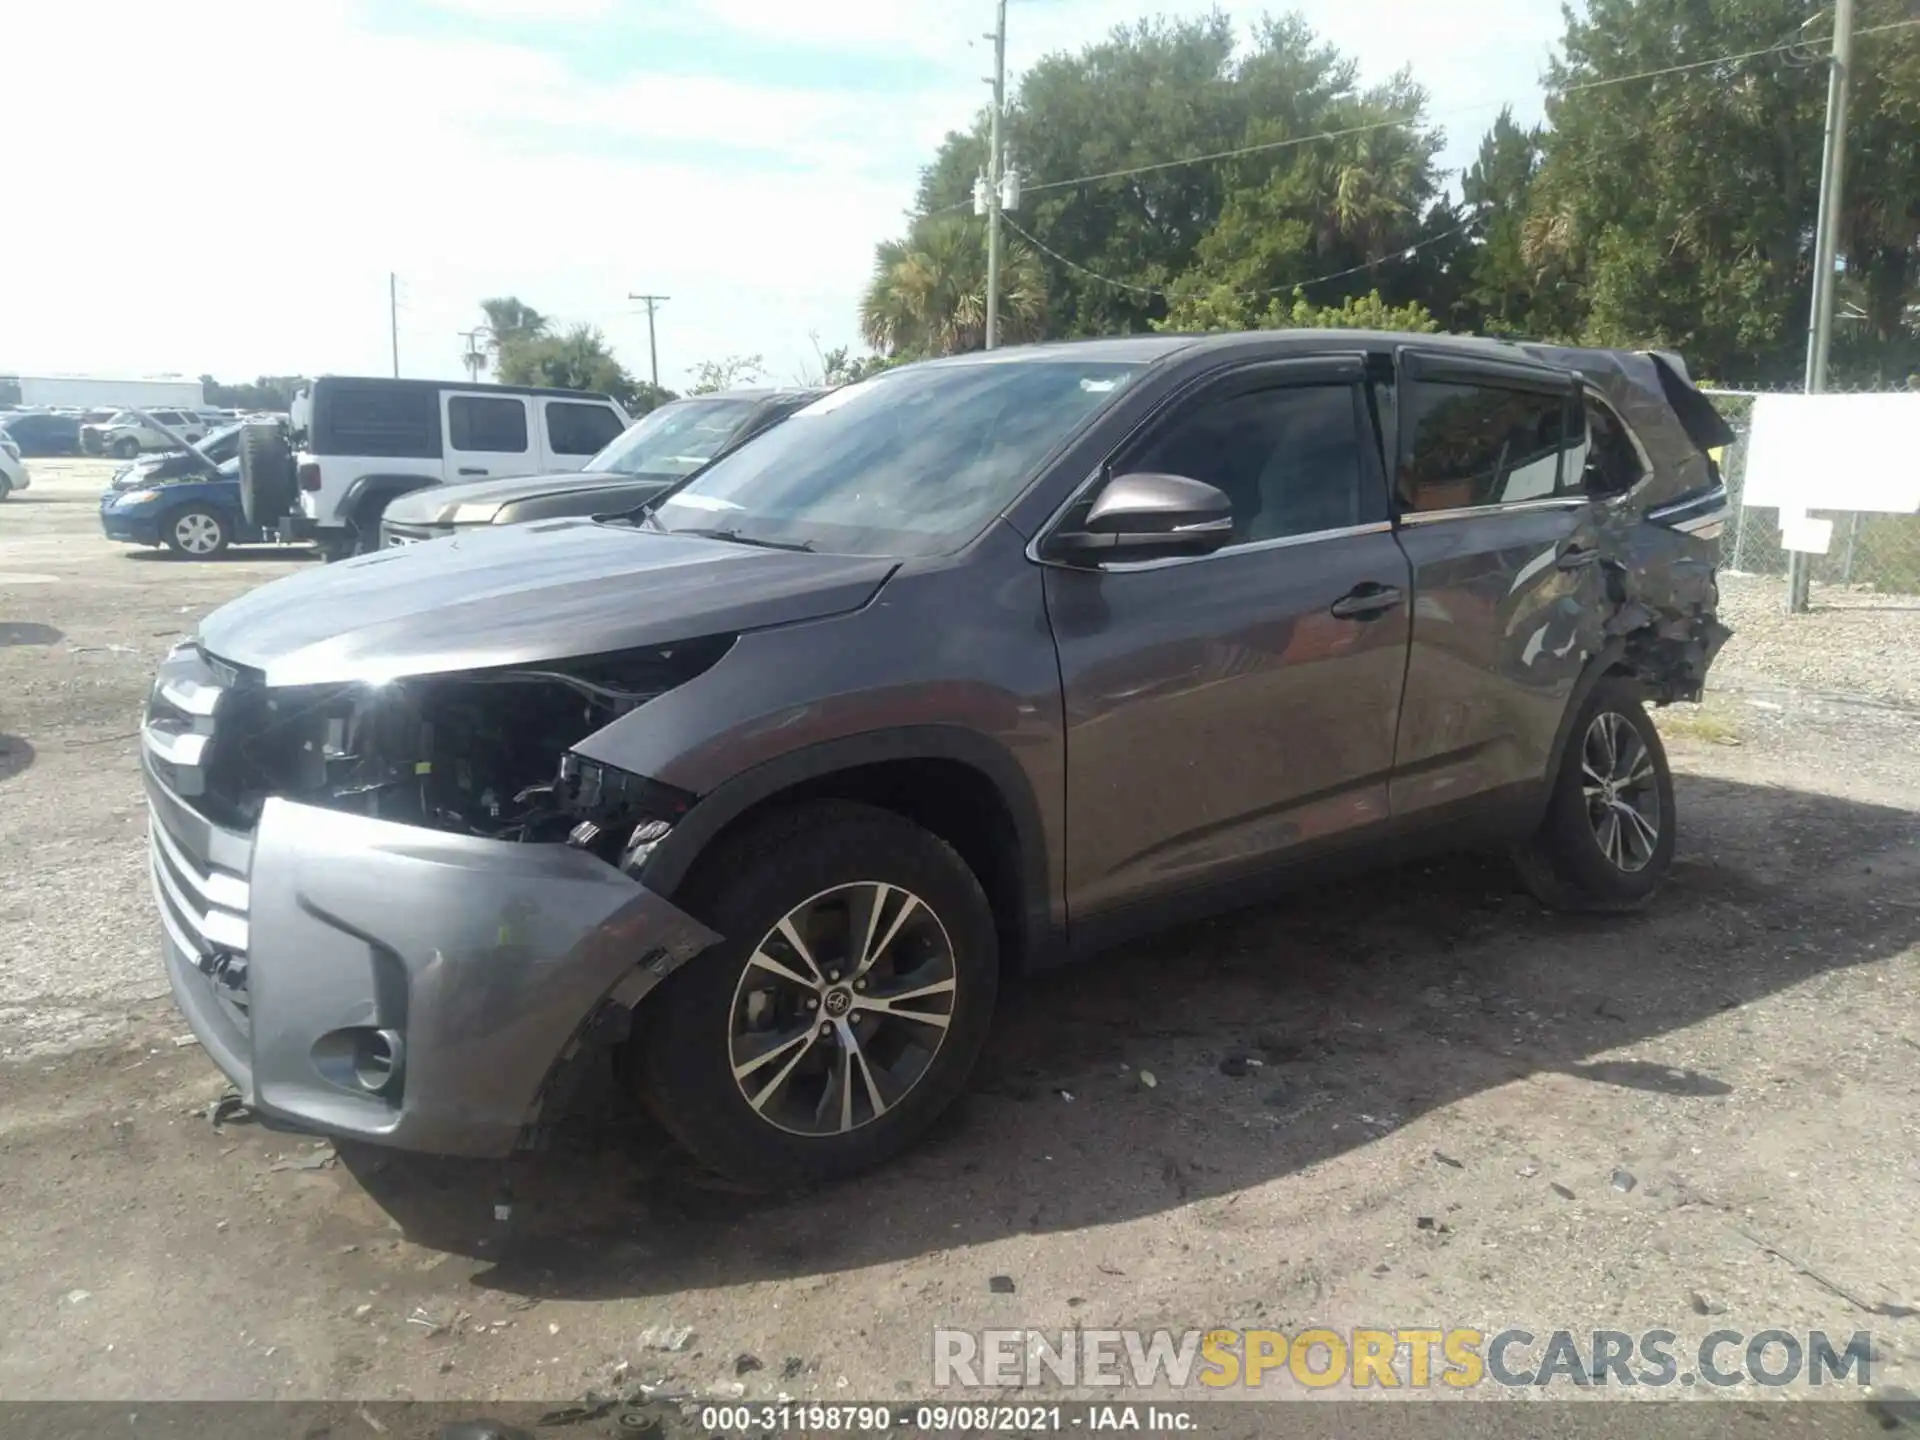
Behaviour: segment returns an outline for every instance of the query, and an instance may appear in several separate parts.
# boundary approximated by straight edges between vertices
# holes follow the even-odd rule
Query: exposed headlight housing
[[[116,501],[116,505],[131,505],[149,502],[160,498],[162,491],[152,488],[131,490],[121,493]]]

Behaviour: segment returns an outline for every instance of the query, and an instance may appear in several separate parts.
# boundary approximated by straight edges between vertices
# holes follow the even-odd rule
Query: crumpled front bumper
[[[606,999],[625,1005],[719,937],[618,871],[569,846],[491,842],[270,799],[252,835],[217,827],[171,792],[149,761],[144,767],[149,798],[152,879],[163,923],[163,951],[174,998],[206,1050],[254,1109],[322,1132],[415,1150],[469,1156],[502,1156],[526,1143],[556,1068]],[[399,1037],[399,1065],[377,1090],[356,1078],[355,1039],[372,1031]]]

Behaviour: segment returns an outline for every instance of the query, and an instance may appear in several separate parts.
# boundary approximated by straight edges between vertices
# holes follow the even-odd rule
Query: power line
[[[1030,183],[1022,187],[1028,193],[1058,189],[1254,155],[1416,123],[1418,116],[1398,116],[1387,119],[1159,162],[1078,176],[1068,179]],[[1773,46],[1546,90],[1549,98],[1724,65],[1803,48],[1807,42],[1802,36]],[[1500,101],[1453,108],[1427,117],[1434,120],[1505,107],[1513,102]],[[1854,30],[1856,37],[1920,26],[1920,17]],[[925,212],[927,217],[964,209],[970,202],[962,202]]]
[[[1804,49],[1808,42],[1803,36],[1792,40],[1757,50],[1721,56],[1706,60],[1671,66],[1621,77],[1612,77],[1559,88],[1547,93],[1566,95],[1644,79],[1649,79],[1732,63],[1788,51]],[[1915,18],[1852,31],[1854,37],[1913,27],[1920,24],[1920,18]]]
[[[1383,264],[1406,259],[1422,249],[1463,233],[1479,222],[1477,215],[1461,224],[1384,255],[1341,270],[1267,289],[1230,292],[1239,298],[1256,299],[1267,298],[1350,276]],[[1164,299],[1175,298],[1165,289],[1115,279],[1092,270],[1060,254],[1035,238],[1011,220],[1004,221],[1030,244],[1062,265],[1091,279],[1120,289]]]

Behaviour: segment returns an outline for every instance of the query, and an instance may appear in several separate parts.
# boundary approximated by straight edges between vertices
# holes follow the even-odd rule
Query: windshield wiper
[[[798,552],[814,552],[815,546],[811,541],[791,542],[780,541],[746,535],[735,529],[727,528],[691,528],[684,527],[667,530],[663,533],[678,535],[687,535],[719,540],[761,548]]]

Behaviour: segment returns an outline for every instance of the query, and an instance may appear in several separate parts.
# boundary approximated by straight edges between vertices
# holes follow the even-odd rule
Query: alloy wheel
[[[221,543],[221,527],[215,518],[203,512],[189,512],[176,519],[173,525],[173,535],[183,552],[196,556],[213,554]]]
[[[1658,846],[1663,818],[1659,784],[1653,755],[1639,731],[1628,718],[1614,711],[1603,711],[1592,720],[1582,744],[1582,786],[1589,822],[1602,854],[1620,871],[1633,874],[1647,867]]]
[[[788,912],[754,948],[736,988],[730,1016],[729,1057],[734,1081],[750,1107],[766,1122],[792,1134],[827,1137],[861,1128],[895,1108],[922,1081],[942,1047],[955,1012],[958,974],[951,940],[938,916],[916,895],[899,887],[874,881],[845,884],[813,896]]]

